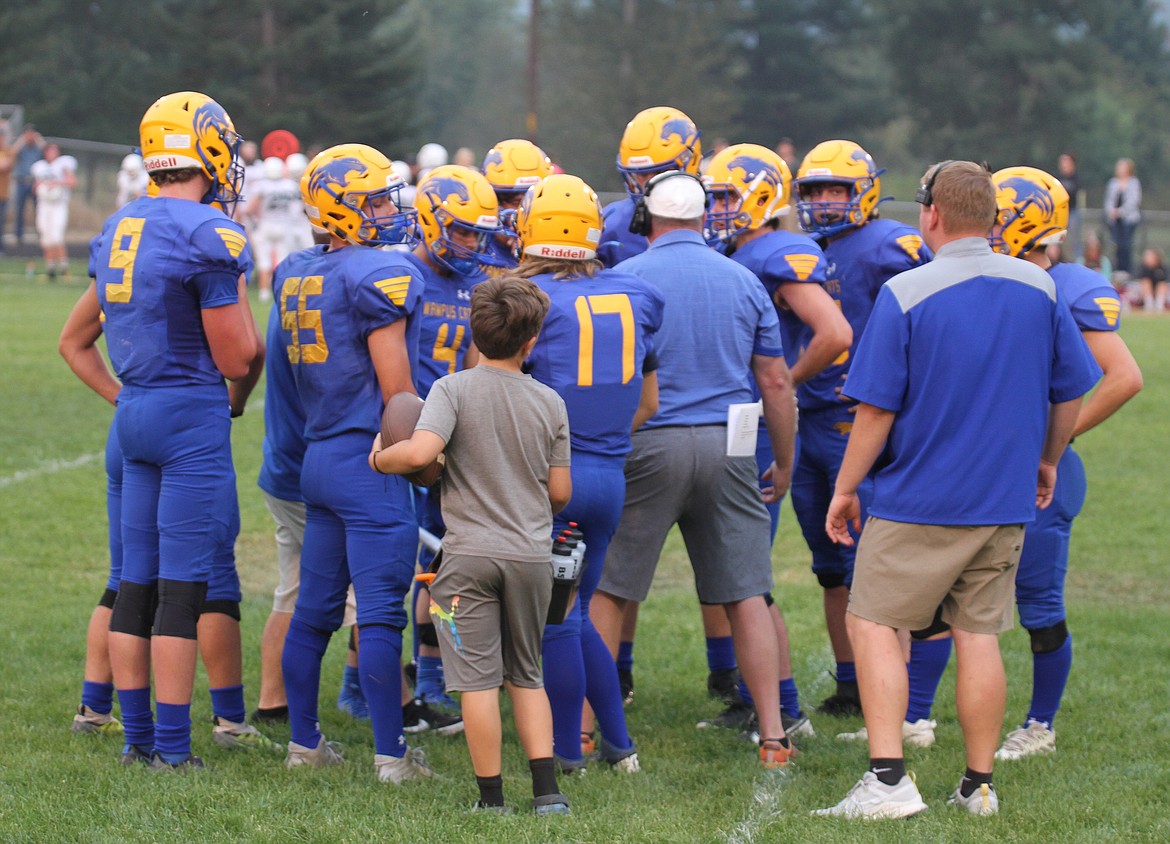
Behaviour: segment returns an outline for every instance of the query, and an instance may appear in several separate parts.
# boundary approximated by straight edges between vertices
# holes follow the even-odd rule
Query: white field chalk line
[[[772,839],[763,834],[765,828],[782,815],[782,786],[790,773],[790,769],[763,771],[745,817],[732,830],[724,840],[729,844],[755,844],[760,841]]]

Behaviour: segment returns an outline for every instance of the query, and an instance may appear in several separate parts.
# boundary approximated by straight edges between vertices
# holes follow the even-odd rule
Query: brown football
[[[382,417],[381,427],[382,445],[386,447],[412,436],[424,405],[423,399],[409,392],[400,392],[391,397],[387,402]],[[411,483],[428,488],[438,482],[444,470],[443,454],[428,466],[417,472],[404,475]]]

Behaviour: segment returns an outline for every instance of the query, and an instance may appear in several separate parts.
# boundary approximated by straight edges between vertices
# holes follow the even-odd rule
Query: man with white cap
[[[793,752],[779,719],[779,649],[764,596],[771,588],[770,520],[764,503],[786,492],[792,467],[794,428],[793,386],[783,355],[776,310],[751,271],[708,248],[701,234],[708,193],[695,175],[670,170],[647,181],[630,224],[648,237],[649,250],[620,264],[623,270],[653,283],[663,291],[666,303],[662,327],[654,340],[659,359],[660,406],[658,413],[633,434],[633,450],[625,465],[627,492],[621,522],[610,547],[610,558],[592,605],[592,620],[612,649],[616,646],[625,605],[646,598],[666,535],[678,523],[690,554],[699,600],[727,608],[740,668],[755,701],[761,739],[760,760],[767,767],[784,766]],[[761,500],[753,449],[744,457],[727,457],[728,406],[753,401],[749,375],[755,375],[776,457],[768,475],[773,483]]]

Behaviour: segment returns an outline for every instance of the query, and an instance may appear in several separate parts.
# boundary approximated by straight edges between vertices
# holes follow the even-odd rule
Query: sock
[[[168,764],[177,764],[183,762],[191,755],[191,735],[190,704],[170,704],[160,702],[156,704],[158,718],[155,733],[155,742],[154,751]]]
[[[228,686],[209,690],[211,699],[213,712],[216,717],[236,723],[246,723],[246,710],[243,685]]]
[[[544,684],[552,712],[553,724],[554,753],[565,760],[576,761],[582,758],[580,734],[583,704],[586,692],[586,677],[579,636],[559,634],[554,637],[545,637],[542,644],[542,651],[544,671]]]
[[[481,777],[477,775],[476,779],[480,794],[479,803],[485,806],[504,806],[502,776],[498,774],[490,777]]]
[[[1072,659],[1072,640],[1070,635],[1057,650],[1047,653],[1033,654],[1033,685],[1031,702],[1027,719],[1046,723],[1051,727],[1060,705],[1071,669]]]
[[[277,706],[279,707],[263,708],[258,707],[254,713],[261,718],[282,718],[287,719],[288,715],[288,706]]]
[[[803,717],[799,701],[799,693],[794,678],[790,677],[781,680],[779,686],[779,690],[781,710],[791,718],[798,718]]]
[[[869,770],[874,773],[881,782],[888,786],[895,786],[906,774],[904,758],[871,758]]]
[[[737,665],[732,636],[724,637],[706,637],[706,650],[708,667],[710,672],[731,670],[735,669]]]
[[[743,703],[749,706],[754,706],[754,699],[748,687],[746,682],[741,675],[737,685],[738,692]]]
[[[374,736],[375,753],[402,757],[406,751],[401,704],[401,666],[402,632],[380,624],[362,627],[359,654],[359,668],[362,691],[368,704]]]
[[[619,670],[628,672],[632,671],[634,661],[633,652],[634,642],[620,641],[619,648],[616,664]]]
[[[328,633],[309,626],[294,614],[290,624],[282,655],[282,667],[287,697],[292,741],[304,747],[317,748],[321,735],[318,726],[318,702],[321,660],[326,650],[330,637]]]
[[[909,685],[908,706],[905,721],[912,723],[922,719],[929,719],[937,690],[950,658],[952,646],[952,638],[948,636],[940,639],[926,640],[911,640],[911,657],[908,666]]]
[[[556,782],[554,758],[549,757],[528,760],[532,778],[533,796],[537,798],[547,795],[560,793]]]
[[[415,696],[426,699],[438,697],[444,693],[445,680],[441,658],[430,656],[418,656],[417,661],[418,670],[415,691]]]
[[[836,680],[839,682],[850,682],[855,683],[857,679],[855,663],[851,661],[845,662],[839,660],[836,664]]]
[[[360,682],[359,667],[346,664],[343,670],[343,676],[339,698],[343,696],[347,698],[355,696],[362,697]]]
[[[135,745],[148,752],[153,748],[155,741],[154,719],[151,708],[150,687],[140,689],[117,690],[124,732],[125,744]]]
[[[987,773],[977,772],[968,767],[964,776],[961,781],[959,789],[961,796],[965,798],[970,796],[981,784],[992,785],[992,773]]]
[[[84,706],[101,715],[108,715],[112,711],[114,687],[112,683],[104,683],[84,681],[81,702]]]
[[[633,745],[628,732],[622,697],[614,662],[602,638],[588,617],[584,616],[582,621],[581,648],[585,671],[585,691],[601,731],[602,737],[612,746],[624,749]]]
[[[419,622],[416,613],[414,609],[417,605],[418,594],[424,587],[421,581],[415,580],[409,593],[409,606],[411,610],[410,614],[412,627],[412,661],[417,664],[419,656],[420,637],[418,631]]]

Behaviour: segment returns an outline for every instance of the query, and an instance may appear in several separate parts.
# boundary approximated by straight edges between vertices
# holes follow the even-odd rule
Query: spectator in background
[[[1081,224],[1081,214],[1079,199],[1081,188],[1076,157],[1072,152],[1063,152],[1058,159],[1058,179],[1069,195],[1069,220],[1062,260],[1076,262],[1080,260],[1082,253]]]
[[[1107,223],[1116,249],[1115,272],[1132,275],[1132,248],[1134,234],[1141,218],[1140,206],[1142,197],[1141,184],[1135,174],[1134,161],[1129,158],[1121,158],[1116,162],[1114,177],[1107,183],[1103,205]]]
[[[1167,273],[1164,263],[1164,258],[1160,249],[1148,248],[1143,251],[1140,276],[1141,294],[1144,310],[1160,313],[1164,311],[1166,302],[1167,280]]]
[[[794,143],[790,137],[782,137],[778,142],[775,149],[776,153],[788,164],[790,171],[796,172],[800,163],[795,147]]]
[[[8,203],[10,196],[12,170],[15,162],[11,142],[10,131],[7,122],[0,120],[0,255],[4,255],[4,230]]]
[[[62,155],[57,144],[51,143],[44,147],[42,159],[34,163],[31,170],[36,192],[36,226],[43,251],[47,274],[51,282],[59,274],[68,275],[68,260],[65,243],[65,235],[68,221],[69,203],[71,192],[76,183],[77,161],[72,156]]]
[[[477,159],[473,150],[468,147],[460,147],[455,151],[452,161],[453,164],[474,169],[478,169]]]
[[[32,169],[33,165],[41,159],[45,141],[32,123],[25,126],[13,147],[16,158],[13,173],[16,179],[15,216],[14,232],[18,243],[23,243],[24,237],[25,209],[28,202],[32,201],[35,215],[36,199]]]

